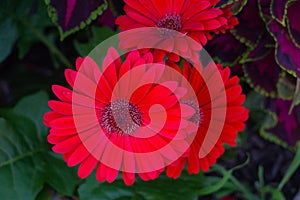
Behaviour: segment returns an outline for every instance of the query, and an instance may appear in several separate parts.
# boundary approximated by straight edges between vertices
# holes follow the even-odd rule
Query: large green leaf
[[[13,46],[17,38],[17,30],[16,25],[11,18],[8,18],[3,21],[0,21],[0,43],[1,41],[0,50],[0,63],[11,53]]]
[[[47,130],[43,125],[42,120],[43,113],[48,110],[47,105],[48,96],[43,92],[38,93],[24,98],[12,109],[0,110],[0,183],[1,181],[0,189],[1,199],[34,199],[46,183],[50,185],[61,194],[72,195],[76,186],[80,181],[77,177],[75,170],[67,167],[61,158],[56,157],[50,152],[50,148],[46,141],[46,136]]]
[[[41,152],[45,150],[37,144],[31,139],[33,135],[32,133],[36,132],[34,126],[30,120],[15,115],[14,117],[18,122],[19,127],[16,127],[7,120],[0,118],[0,179],[1,183],[0,189],[1,199],[34,199],[43,186],[43,178],[41,178],[41,171],[36,164],[37,163]]]
[[[180,200],[184,198],[186,200],[197,200],[198,198],[197,189],[203,188],[205,184],[204,177],[202,173],[195,175],[188,175],[184,171],[180,178],[176,180],[169,178],[162,174],[158,179],[151,181],[143,181],[139,179],[135,181],[137,182],[132,186],[126,186],[120,178],[119,178],[111,184],[105,183],[100,183],[96,181],[94,176],[90,176],[85,183],[80,186],[78,191],[80,199],[89,200],[99,199],[104,200],[117,200],[122,199],[139,200],[150,200],[165,199]]]

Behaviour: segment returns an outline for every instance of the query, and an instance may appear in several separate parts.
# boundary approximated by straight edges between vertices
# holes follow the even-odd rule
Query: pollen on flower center
[[[100,123],[101,127],[111,134],[114,133],[122,134],[126,134],[130,135],[131,134],[138,128],[142,125],[142,114],[137,106],[133,104],[127,100],[118,100],[116,101],[108,104],[101,110],[101,114]]]
[[[179,31],[182,29],[182,17],[178,14],[166,14],[165,17],[161,18],[157,23],[157,27],[159,28],[163,28],[172,30]],[[165,31],[161,34],[165,35],[166,33],[166,31]]]
[[[189,122],[190,121],[196,124],[200,125],[203,119],[203,114],[201,110],[195,101],[191,100],[184,100],[182,101],[181,102],[181,103],[191,106],[195,111],[194,115],[193,116],[189,118]]]

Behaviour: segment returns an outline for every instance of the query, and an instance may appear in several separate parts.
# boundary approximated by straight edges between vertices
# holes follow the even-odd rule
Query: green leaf
[[[57,47],[54,42],[53,34],[45,34],[45,28],[51,24],[49,19],[46,15],[46,7],[42,1],[34,0],[21,1],[13,0],[0,0],[0,21],[7,18],[11,18],[16,25],[15,29],[13,25],[8,27],[8,29],[4,31],[0,30],[0,34],[6,34],[6,31],[16,29],[16,39],[19,39],[18,48],[19,46],[19,58],[23,58],[30,48],[33,42],[39,41],[43,43],[52,52],[64,65],[68,66],[72,66],[68,60],[64,55]],[[3,44],[0,48],[10,48]],[[0,41],[2,42],[2,38]],[[1,58],[2,52],[0,56]]]
[[[195,175],[189,175],[185,172],[183,172],[180,178],[175,180],[167,177],[166,175],[161,175],[158,179],[151,181],[143,181],[138,178],[133,186],[126,186],[120,176],[111,184],[107,183],[100,183],[95,180],[95,175],[91,176],[87,179],[85,183],[80,186],[78,191],[80,199],[91,200],[97,199],[106,200],[119,200],[123,199],[138,200],[153,200],[162,199],[182,200],[183,198],[186,200],[197,200],[198,198],[196,191],[204,187],[205,178],[202,173]]]
[[[184,177],[182,177],[176,180],[172,179],[171,179],[165,176],[161,176],[159,179],[152,181],[143,182],[139,182],[136,187],[136,192],[143,196],[145,198],[143,199],[152,200],[163,199],[182,200],[183,198],[186,200],[196,200],[198,199],[198,195],[196,192],[197,188],[199,191],[199,187],[203,188],[203,184],[199,183],[199,182],[204,180],[204,179],[203,175],[199,174],[200,175],[188,175]]]
[[[47,10],[45,5],[43,1],[37,1],[35,6],[25,6],[30,8],[33,7],[31,13],[26,15],[28,15],[28,20],[35,28],[38,32],[43,33],[46,28],[51,26],[52,24],[47,14]],[[18,48],[19,58],[22,59],[26,56],[32,45],[38,42],[39,42],[39,37],[33,37],[32,33],[32,29],[30,29],[22,24],[23,23],[19,23],[18,30],[20,37],[18,43]],[[45,39],[46,38],[53,43],[55,42],[54,39],[51,34],[44,34]],[[21,18],[25,16],[17,16]],[[22,5],[18,6],[21,7]]]
[[[43,186],[43,181],[41,170],[37,164],[40,157],[40,153],[45,150],[39,143],[37,139],[33,137],[36,132],[34,124],[29,119],[16,115],[9,115],[16,120],[15,123],[10,123],[7,119],[0,118],[0,182],[6,184],[1,184],[0,189],[1,199],[34,199]]]
[[[49,152],[50,148],[46,141],[46,137],[47,129],[43,125],[43,113],[48,110],[47,104],[48,98],[47,94],[43,92],[39,92],[35,94],[24,98],[16,105],[14,109],[10,109],[0,110],[0,138],[0,182],[6,184],[1,184],[0,189],[1,199],[35,199],[37,195],[42,189],[46,182],[62,194],[72,195],[80,180],[78,179],[75,171],[68,168],[62,159],[54,156]]]
[[[266,187],[262,188],[262,191],[265,193],[269,193],[273,196],[272,197],[271,199],[278,200],[285,200],[285,197],[284,196],[281,192],[281,191],[276,188],[274,188],[270,186],[264,186]]]
[[[0,63],[6,59],[10,54],[12,50],[14,44],[17,38],[17,30],[16,25],[13,21],[12,18],[8,18],[3,21],[0,22],[0,43],[1,41],[0,50]]]
[[[75,188],[81,181],[78,177],[76,173],[76,168],[71,168],[67,167],[66,163],[59,157],[50,152],[46,152],[45,154],[43,166],[44,174],[46,182],[53,188],[61,194],[68,195],[70,196],[74,195]]]
[[[45,112],[49,110],[47,102],[48,98],[48,97],[47,93],[46,93],[42,91],[39,92],[29,96],[25,97],[19,101],[17,105],[14,107],[13,112],[18,113],[32,120],[34,123],[39,134],[40,133],[41,133],[41,137],[45,136],[45,134],[47,130],[46,126],[42,123],[43,116]]]
[[[289,100],[293,98],[294,93],[295,89],[295,85],[293,84],[289,78],[294,78],[288,75],[284,72],[283,72],[280,77],[278,83],[277,82],[278,97],[282,99]]]
[[[285,174],[283,178],[278,186],[278,188],[280,191],[289,180],[297,169],[299,168],[300,164],[300,148],[298,148],[295,156],[291,164]]]
[[[81,56],[85,56],[89,54],[93,49],[103,41],[108,38],[116,34],[116,32],[112,31],[110,28],[106,27],[100,27],[102,28],[96,27],[92,27],[92,37],[90,37],[89,41],[84,43],[80,43],[79,41],[75,40],[74,43],[75,48],[77,51]]]
[[[119,179],[112,183],[113,184],[104,183],[100,183],[96,181],[95,176],[90,175],[87,179],[86,182],[79,187],[78,191],[80,199],[91,200],[99,200],[97,199],[106,200],[114,200],[132,196],[134,192],[134,188],[125,186],[122,180]]]
[[[294,97],[289,113],[291,113],[294,107],[300,104],[300,79],[297,79],[296,89],[295,90]]]
[[[197,191],[197,194],[200,196],[202,196],[215,193],[216,192],[225,186],[225,185],[228,181],[231,175],[231,171],[226,171],[225,173],[224,171],[223,178],[222,178],[218,180],[217,178],[217,182],[214,183],[208,186]]]

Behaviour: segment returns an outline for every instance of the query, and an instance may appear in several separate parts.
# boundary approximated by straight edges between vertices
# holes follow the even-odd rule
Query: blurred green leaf
[[[278,184],[278,188],[280,191],[289,180],[297,169],[299,168],[300,164],[300,148],[298,148],[295,156],[287,171],[286,171],[284,176],[279,185]]]
[[[33,9],[32,13],[28,15],[28,21],[30,21],[35,28],[37,30],[42,33],[44,33],[46,28],[51,26],[52,25],[51,21],[48,16],[47,13],[46,7],[43,1],[37,1],[36,4],[32,5]],[[18,42],[19,58],[22,59],[26,56],[32,45],[40,41],[38,37],[33,37],[32,32],[32,30],[28,28],[21,23],[18,27],[18,30],[20,37]],[[52,43],[54,43],[54,36],[53,38],[51,34],[44,34],[45,37]],[[21,17],[23,16],[18,16]]]
[[[196,192],[197,189],[203,188],[205,178],[202,173],[195,175],[188,175],[184,171],[180,178],[175,180],[169,178],[165,175],[161,175],[158,179],[151,181],[143,181],[138,178],[133,186],[126,186],[121,178],[119,178],[111,184],[105,183],[101,183],[97,182],[94,175],[89,177],[84,184],[80,186],[78,191],[80,199],[91,200],[97,199],[106,200],[117,200],[121,199],[140,200],[152,200],[163,199],[182,200],[183,198],[186,200],[197,200],[198,196]]]
[[[214,182],[210,185],[197,191],[197,194],[201,196],[202,196],[214,193],[216,192],[225,186],[225,185],[228,181],[231,175],[231,171],[226,171],[226,172],[224,171],[223,177],[215,180],[218,182]]]
[[[104,183],[100,183],[96,181],[95,176],[90,175],[87,179],[85,183],[80,186],[78,191],[80,199],[91,200],[99,200],[97,199],[106,200],[114,200],[132,196],[134,192],[134,191],[133,187],[129,187],[125,186],[122,180],[117,180],[112,184]]]
[[[72,66],[68,60],[64,55],[57,47],[54,42],[53,34],[46,33],[45,29],[49,26],[53,26],[50,20],[47,16],[46,6],[43,1],[33,0],[20,1],[14,0],[0,0],[0,19],[11,18],[17,27],[15,39],[19,39],[18,47],[19,49],[19,57],[22,58],[24,57],[34,43],[38,41],[42,43],[49,48],[50,52],[54,54],[63,64],[67,66]],[[7,29],[10,30],[10,27]]]
[[[296,105],[297,106],[299,103],[300,105],[300,79],[297,80],[296,88],[294,93],[294,97],[290,110],[290,114]]]
[[[81,181],[78,177],[77,175],[76,168],[71,168],[67,167],[66,163],[59,157],[50,152],[46,152],[44,156],[44,161],[42,167],[43,167],[45,179],[48,184],[57,191],[61,194],[70,196],[74,195],[75,188]]]
[[[293,98],[295,90],[295,85],[288,79],[290,75],[283,73],[279,79],[278,83],[277,84],[278,96],[279,98],[289,100]]]
[[[16,25],[13,21],[12,18],[8,18],[3,21],[0,21],[0,44],[1,42],[0,49],[0,63],[9,56],[11,52],[15,42],[17,39],[17,30]]]
[[[28,118],[34,122],[40,138],[45,137],[45,134],[47,130],[46,126],[42,123],[43,116],[45,112],[49,111],[48,104],[47,106],[48,95],[44,92],[39,92],[33,95],[27,96],[20,100],[17,105],[13,108],[13,113],[18,113]]]
[[[47,104],[48,96],[43,92],[39,92],[35,94],[24,98],[16,105],[14,109],[0,109],[0,182],[6,184],[1,184],[0,189],[1,199],[5,200],[16,199],[34,199],[46,183],[50,185],[56,190],[65,195],[72,195],[76,186],[80,181],[77,177],[75,170],[68,168],[61,158],[57,158],[49,152],[50,148],[46,141],[46,136],[47,130],[43,126],[43,113],[48,110]]]
[[[136,188],[136,192],[144,197],[144,199],[148,200],[167,199],[178,200],[182,200],[183,198],[186,200],[196,200],[198,199],[198,195],[196,192],[197,188],[199,191],[199,188],[203,188],[203,184],[199,184],[199,182],[204,180],[204,175],[203,177],[200,173],[199,175],[187,175],[176,180],[171,179],[165,176],[162,176],[158,179],[153,181],[141,182],[141,181],[137,184]],[[187,186],[187,183],[189,183],[189,186]]]
[[[271,194],[272,198],[270,199],[279,200],[285,200],[285,198],[283,194],[282,195],[281,191],[276,188],[274,188],[270,186],[266,186],[263,188],[262,189],[264,193],[268,193]]]
[[[34,199],[38,192],[42,189],[44,180],[43,179],[40,166],[38,164],[41,157],[41,152],[46,151],[37,138],[35,126],[31,120],[22,116],[14,114],[9,114],[9,119],[0,118],[0,182],[6,184],[1,184],[0,189],[1,199]],[[16,121],[11,122],[12,119]]]
[[[116,32],[112,31],[110,28],[106,27],[100,27],[102,28],[96,27],[92,27],[92,36],[89,40],[88,42],[82,43],[76,40],[74,41],[74,45],[77,51],[81,56],[85,56],[89,54],[93,49],[103,41],[108,38],[116,34]]]

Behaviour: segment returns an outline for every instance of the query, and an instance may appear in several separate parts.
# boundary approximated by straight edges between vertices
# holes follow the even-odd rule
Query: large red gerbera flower
[[[164,167],[178,159],[188,148],[197,129],[188,119],[195,113],[194,109],[186,104],[181,104],[180,100],[188,91],[173,81],[158,82],[168,72],[162,65],[156,66],[148,66],[147,63],[153,63],[153,56],[149,53],[142,55],[137,51],[131,52],[122,63],[116,50],[110,49],[103,62],[102,71],[91,57],[77,58],[76,65],[77,71],[67,69],[65,73],[66,79],[73,90],[57,85],[52,86],[53,91],[60,101],[49,101],[49,107],[53,110],[45,114],[44,119],[45,124],[51,128],[48,138],[49,143],[54,144],[53,151],[62,155],[68,166],[79,165],[78,172],[79,177],[86,178],[96,167],[96,179],[101,182],[106,181],[111,182],[115,180],[120,170],[125,184],[130,185],[134,183],[136,172],[144,180],[155,179],[163,171]]]
[[[223,32],[228,29],[229,29],[238,24],[237,18],[232,16],[232,13],[229,11],[230,5],[223,8],[214,8],[219,1],[220,0],[125,0],[126,4],[124,8],[126,15],[118,17],[116,21],[122,31],[138,28],[149,27],[155,27],[169,29],[180,32],[194,39],[203,45],[207,44],[207,40],[212,38],[210,33],[216,33]],[[161,31],[159,35],[164,36],[168,35],[168,31]],[[160,39],[166,40],[165,36]]]
[[[167,167],[167,174],[169,177],[178,178],[186,162],[188,162],[188,172],[191,174],[196,174],[202,169],[203,171],[207,171],[211,165],[216,163],[216,159],[222,155],[224,151],[223,144],[226,143],[231,146],[235,146],[236,135],[246,127],[244,123],[248,118],[248,110],[242,106],[246,96],[241,94],[242,90],[237,76],[231,78],[229,68],[223,68],[219,63],[217,70],[211,63],[200,73],[193,67],[188,62],[184,62],[183,66],[182,73],[191,84],[197,96],[197,103],[188,98],[182,99],[182,103],[185,103],[193,107],[197,111],[189,120],[198,123],[198,130],[194,140],[187,152],[176,161]],[[221,77],[224,85],[220,87],[216,86],[215,80]],[[213,112],[225,113],[225,118],[220,119],[218,115],[212,116]],[[222,123],[221,131],[220,133],[216,132],[215,127]],[[213,92],[212,93],[210,87],[214,87]],[[225,99],[222,99],[223,94],[225,94]],[[172,65],[176,68],[177,66]]]

